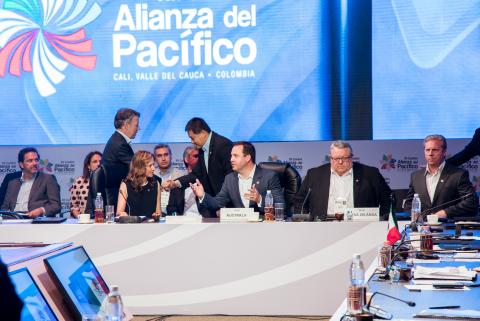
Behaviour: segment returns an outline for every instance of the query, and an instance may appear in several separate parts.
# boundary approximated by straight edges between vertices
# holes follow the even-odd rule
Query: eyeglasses
[[[193,155],[190,156],[194,158],[199,158],[199,154],[195,154]]]
[[[334,157],[329,158],[333,161],[338,162],[342,161],[340,162],[346,162],[351,160],[352,158],[352,156],[347,156],[349,157],[343,157],[333,158]]]

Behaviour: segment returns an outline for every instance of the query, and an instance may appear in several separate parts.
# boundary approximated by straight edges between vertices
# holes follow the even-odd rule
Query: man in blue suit
[[[233,171],[226,176],[220,191],[216,196],[212,196],[205,192],[204,187],[197,178],[196,183],[190,184],[195,194],[199,199],[201,205],[211,210],[217,210],[232,204],[234,208],[247,207],[251,207],[258,211],[263,212],[264,198],[266,194],[267,190],[271,190],[275,202],[284,202],[283,193],[278,175],[274,172],[270,170],[259,168],[255,163],[255,148],[250,142],[238,142],[233,144],[230,160]]]

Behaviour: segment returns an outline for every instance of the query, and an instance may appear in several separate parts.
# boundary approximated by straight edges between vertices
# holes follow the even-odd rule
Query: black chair
[[[397,219],[400,220],[406,220],[410,219],[410,214],[405,212],[403,208],[404,202],[407,196],[408,190],[409,189],[392,189],[392,193],[395,199],[395,211],[397,215]]]
[[[281,185],[284,190],[285,206],[285,217],[291,217],[293,212],[294,202],[294,197],[300,188],[301,184],[301,177],[296,169],[288,163],[272,162],[262,162],[257,165],[263,169],[267,169],[275,171],[279,176]]]
[[[93,216],[94,203],[97,193],[101,193],[105,205],[114,205],[116,211],[119,189],[121,182],[127,175],[125,166],[117,165],[112,165],[102,164],[93,172],[92,172],[90,176],[88,205],[86,211],[90,211]]]

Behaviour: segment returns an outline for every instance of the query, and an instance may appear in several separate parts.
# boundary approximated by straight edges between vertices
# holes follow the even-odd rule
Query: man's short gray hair
[[[424,142],[424,146],[428,141],[433,140],[441,141],[443,145],[443,150],[445,151],[447,148],[447,144],[446,139],[443,135],[435,134],[433,135],[429,135],[425,137]]]
[[[350,155],[353,156],[353,150],[351,146],[348,142],[340,140],[339,140],[332,142],[332,144],[330,146],[330,152],[333,148],[342,149],[348,148],[350,152]],[[330,153],[331,155],[331,152]]]

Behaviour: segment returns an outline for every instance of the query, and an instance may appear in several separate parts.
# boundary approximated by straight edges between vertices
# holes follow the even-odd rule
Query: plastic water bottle
[[[421,209],[421,202],[419,196],[419,194],[415,193],[412,201],[411,210],[411,221],[413,222],[417,222],[421,223],[423,221],[421,215],[420,217]]]
[[[94,215],[95,223],[104,223],[105,221],[104,211],[103,204],[103,199],[101,193],[97,193],[96,199],[95,200],[95,204]]]
[[[365,272],[363,263],[359,254],[354,254],[351,264],[350,269],[350,285],[348,289],[347,300],[347,307],[349,315],[354,315],[362,313],[365,302],[366,291],[365,282]]]
[[[267,190],[267,195],[266,193],[264,204],[265,220],[268,221],[273,221],[275,220],[274,209],[274,201],[272,193],[271,195],[271,190]]]
[[[124,315],[123,308],[123,304],[119,290],[119,286],[112,285],[111,290],[107,298],[107,302],[105,307],[104,316],[103,320],[108,321],[119,321],[123,320]]]

